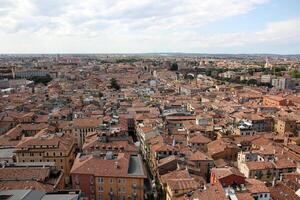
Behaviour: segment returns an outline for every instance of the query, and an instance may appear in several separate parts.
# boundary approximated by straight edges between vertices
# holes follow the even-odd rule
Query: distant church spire
[[[265,59],[265,68],[269,68],[269,62],[267,56]]]
[[[265,62],[265,68],[273,68],[273,65],[269,62],[268,57],[266,57]]]

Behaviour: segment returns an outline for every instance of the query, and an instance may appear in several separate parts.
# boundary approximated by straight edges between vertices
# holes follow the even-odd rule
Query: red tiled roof
[[[202,144],[206,144],[212,141],[208,138],[202,135],[198,134],[199,135],[194,136],[191,138],[190,138],[189,142],[192,143]]]
[[[186,170],[175,170],[177,171],[173,171],[168,173],[161,176],[161,179],[162,183],[167,183],[165,182],[169,179],[186,179],[191,177],[188,171]]]
[[[54,189],[53,185],[48,184],[44,184],[40,182],[36,181],[32,181],[28,180],[29,181],[1,181],[0,184],[0,190],[3,189],[7,190],[9,189],[13,190],[14,189],[30,189],[37,190],[45,192],[50,192],[54,191],[55,187]]]
[[[207,160],[213,160],[212,158],[199,151],[196,151],[196,152],[192,154],[192,155],[188,157],[188,160],[194,161]]]
[[[75,161],[71,170],[71,174],[93,174],[94,176],[101,177],[129,177],[128,171],[129,163],[129,154],[119,153],[118,157],[119,158],[110,160],[106,160],[102,158],[95,157],[92,155],[88,155],[80,157],[77,157]],[[137,178],[146,178],[143,176],[134,176]],[[116,167],[116,162],[118,167]]]
[[[48,177],[50,172],[49,168],[32,168],[34,167],[26,168],[14,168],[8,167],[10,168],[0,168],[0,181],[6,181],[11,180],[9,181],[16,180],[32,180],[43,181]]]
[[[258,161],[260,162],[254,161],[249,161],[251,162],[246,162],[246,166],[247,166],[249,170],[261,170],[270,169],[274,168],[274,166],[271,162],[265,161]]]
[[[98,127],[103,123],[102,119],[92,118],[89,118],[85,119],[74,119],[73,122],[73,126],[76,128],[94,128]]]
[[[268,188],[262,181],[255,179],[246,179],[246,187],[249,191],[250,192],[253,194],[262,193],[269,193],[269,189]]]
[[[233,167],[228,167],[223,168],[213,168],[211,169],[211,173],[214,173],[216,175],[217,179],[221,179],[228,176],[232,175],[241,176],[239,177],[244,177],[244,175],[237,169]]]
[[[200,187],[200,184],[197,182],[192,178],[187,178],[189,179],[171,179],[167,180],[167,184],[171,189],[171,190],[175,191],[176,190],[194,190]]]

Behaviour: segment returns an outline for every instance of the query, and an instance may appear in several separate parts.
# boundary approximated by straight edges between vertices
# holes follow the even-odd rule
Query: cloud
[[[266,4],[270,0],[162,0],[45,0],[0,0],[0,52],[81,52],[85,53],[98,52],[108,53],[113,52],[143,52],[166,51],[210,52],[220,50],[232,50],[258,44],[286,44],[291,42],[299,43],[300,27],[300,19],[293,19],[268,23],[262,30],[250,32],[217,33],[205,36],[205,25],[231,17],[238,17],[251,11],[261,5]]]
[[[100,27],[105,27],[106,29],[115,28],[130,30],[154,31],[162,29],[167,30],[174,30],[180,28],[189,28],[192,26],[200,26],[210,22],[245,13],[259,5],[267,2],[267,0],[245,0],[241,1],[237,0],[184,0],[165,0],[163,1],[157,0],[73,0],[0,0],[1,7],[0,14],[1,19],[0,24],[0,31],[4,32],[19,31],[30,31],[34,33],[43,30],[48,29],[51,34],[56,34],[56,29],[58,29],[58,34],[61,34],[60,29],[72,29],[73,32],[77,32],[79,28],[83,28],[87,32],[78,31],[87,34],[98,30],[100,35],[102,29],[95,26],[95,22]],[[67,30],[65,34],[70,34]]]
[[[206,37],[188,37],[193,38],[192,40],[207,47],[235,47],[260,44],[265,44],[278,43],[276,44],[293,43],[291,42],[299,43],[300,41],[299,34],[300,36],[300,19],[291,19],[282,21],[272,22],[268,23],[265,28],[259,31],[253,32],[240,32],[224,34],[217,34]]]

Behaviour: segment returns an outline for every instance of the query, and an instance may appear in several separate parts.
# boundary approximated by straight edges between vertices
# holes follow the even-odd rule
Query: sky
[[[300,54],[300,0],[0,0],[0,53],[129,53],[148,53],[171,52],[200,53],[267,53],[290,54]]]

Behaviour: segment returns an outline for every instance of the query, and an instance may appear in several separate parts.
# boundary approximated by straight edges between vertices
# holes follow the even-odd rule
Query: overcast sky
[[[270,53],[293,54],[300,53],[300,0],[0,0],[0,53],[133,53],[156,52],[183,52],[206,53]]]

